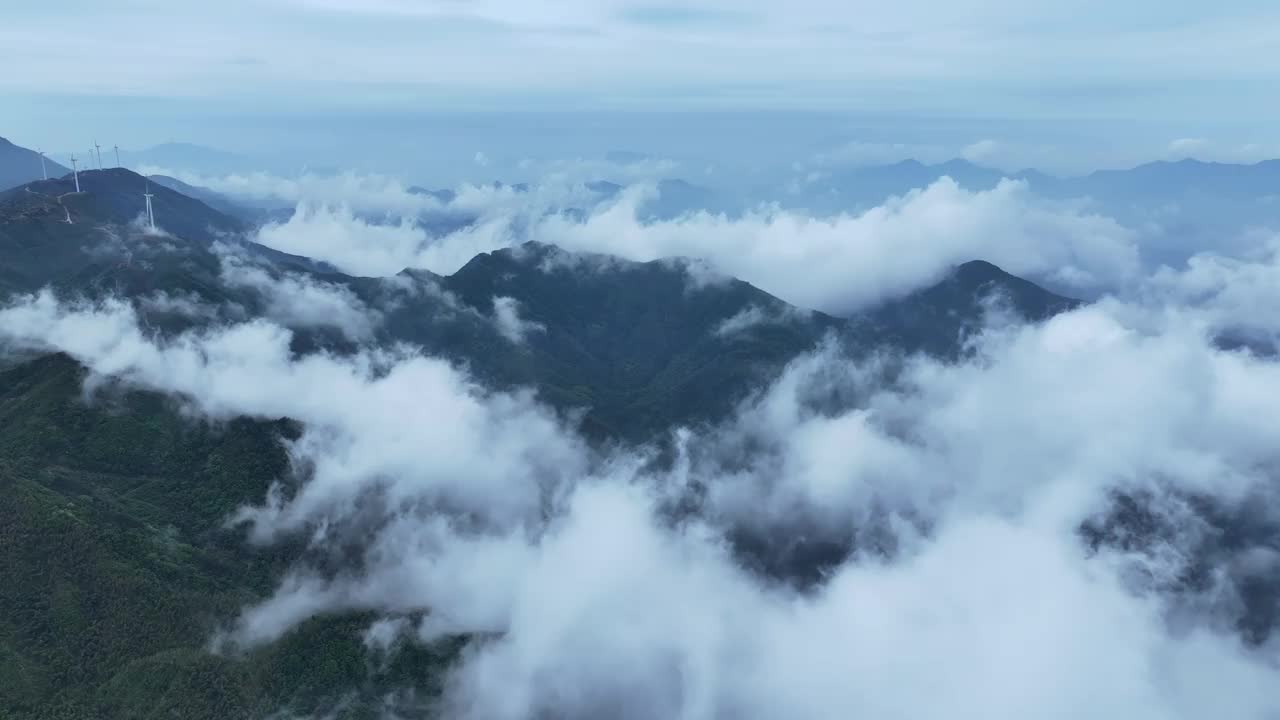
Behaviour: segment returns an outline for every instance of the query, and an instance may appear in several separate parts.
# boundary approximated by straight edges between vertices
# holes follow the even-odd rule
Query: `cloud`
[[[1222,119],[1223,107],[1246,105],[1264,117],[1275,109],[1269,98],[1250,98],[1260,76],[1277,69],[1266,53],[1274,9],[1254,1],[1221,13],[1185,1],[1165,10],[1166,22],[1136,21],[1141,15],[1094,0],[1070,16],[1051,6],[969,0],[945,8],[930,0],[918,0],[874,8],[835,6],[824,0],[805,0],[785,6],[712,0],[697,3],[567,2],[541,13],[507,0],[476,2],[364,2],[276,0],[265,5],[233,0],[213,7],[188,7],[140,3],[109,11],[81,3],[72,19],[63,18],[65,32],[82,38],[94,65],[81,67],[71,58],[53,58],[31,72],[3,78],[6,93],[125,97],[131,94],[186,99],[220,95],[278,117],[297,109],[376,107],[395,113],[465,107],[546,108],[568,99],[575,107],[720,108],[725,102],[754,109],[856,109],[873,107],[890,119],[928,111],[988,117],[1151,117],[1153,94],[1178,117]],[[35,7],[8,17],[2,44],[15,59],[41,50],[41,30],[58,17]],[[1113,83],[1137,91],[1081,94],[1078,88]],[[238,19],[255,7],[272,22],[246,28]],[[235,62],[247,56],[261,61],[250,73]],[[202,42],[210,31],[228,39],[214,47]],[[156,53],[168,59],[163,65],[144,62]],[[840,89],[857,86],[856,102]],[[522,63],[504,61],[518,53]]]
[[[170,176],[190,185],[210,189],[251,205],[267,207],[292,207],[304,202],[310,205],[351,207],[362,213],[412,217],[418,213],[442,209],[442,203],[430,195],[412,193],[399,179],[374,173],[347,172],[328,174],[305,172],[288,177],[262,171],[221,175],[205,175],[174,169],[148,166],[138,169],[141,174]]]
[[[551,712],[573,717],[621,714],[630,717],[833,717],[869,712],[894,717],[1070,715],[1082,708],[1101,717],[1192,718],[1221,707],[1220,681],[1231,685],[1231,712],[1261,718],[1280,709],[1269,688],[1276,671],[1271,654],[1242,651],[1228,633],[1239,608],[1227,599],[1190,628],[1171,629],[1164,598],[1126,572],[1137,563],[1151,574],[1178,577],[1189,566],[1196,531],[1188,530],[1163,555],[1139,558],[1120,549],[1089,557],[1076,527],[1106,507],[1111,491],[1154,488],[1156,512],[1184,491],[1238,503],[1248,488],[1271,487],[1277,458],[1273,429],[1238,430],[1259,407],[1251,395],[1280,380],[1276,366],[1214,350],[1192,324],[1170,321],[1157,329],[1127,326],[1120,307],[1102,306],[988,338],[981,359],[955,366],[923,361],[910,367],[898,390],[878,383],[831,355],[802,360],[720,437],[687,437],[707,455],[689,459],[683,469],[712,493],[706,521],[664,522],[662,493],[628,481],[579,486],[561,519],[550,527],[515,587],[509,624],[493,628],[502,638],[482,645],[457,674],[451,710],[459,716],[524,718]],[[814,595],[799,595],[744,572],[723,541],[722,526],[777,511],[769,520],[774,544],[837,527],[864,528],[877,513],[888,512],[897,546],[889,550],[871,548],[833,567]],[[804,399],[844,374],[863,389],[859,409],[823,414]],[[775,449],[773,460],[740,453],[750,447]],[[1229,582],[1205,594],[1232,594]],[[1185,393],[1160,392],[1176,383]]]
[[[1024,183],[1005,181],[990,191],[968,192],[947,178],[861,214],[819,219],[787,211],[760,209],[738,218],[699,213],[668,221],[640,222],[636,214],[644,195],[631,191],[620,201],[577,224],[560,217],[547,218],[531,235],[569,249],[608,253],[640,261],[680,255],[703,258],[720,272],[743,279],[793,304],[843,315],[928,284],[955,264],[981,257],[1014,273],[1045,279],[1084,293],[1118,286],[1140,272],[1136,233],[1107,218],[1039,200]]]
[[[278,491],[236,514],[256,543],[298,538],[320,555],[359,541],[360,558],[324,572],[302,562],[218,639],[225,648],[269,642],[313,614],[359,611],[377,616],[366,635],[379,650],[461,632],[475,635],[449,677],[443,705],[451,717],[995,717],[1268,718],[1280,712],[1276,639],[1247,646],[1238,627],[1254,611],[1242,598],[1252,579],[1280,570],[1274,551],[1280,429],[1263,421],[1280,391],[1280,365],[1248,353],[1220,351],[1211,340],[1223,307],[1263,324],[1269,306],[1237,304],[1223,293],[1236,284],[1263,293],[1273,256],[1262,251],[1252,261],[1228,262],[1206,256],[1184,276],[1156,275],[1128,300],[1108,299],[1032,326],[991,327],[961,362],[873,355],[853,361],[833,342],[796,361],[719,427],[675,430],[669,454],[645,447],[592,447],[529,394],[485,392],[457,368],[407,349],[367,349],[348,358],[290,354],[288,331],[262,319],[162,340],[145,334],[126,303],[66,304],[45,292],[0,309],[0,337],[13,346],[68,352],[101,377],[178,395],[205,415],[296,418],[305,430],[288,448],[299,471],[296,496]],[[1164,534],[1150,535],[1114,508],[1118,496],[1138,498],[1153,518],[1173,518]],[[1266,522],[1223,545],[1213,524],[1243,507],[1262,514]],[[1130,539],[1090,542],[1082,527],[1111,519]],[[942,185],[943,200],[992,201]],[[965,212],[943,203],[951,227],[966,227]],[[820,545],[831,551],[817,561],[804,552]],[[794,582],[796,572],[817,567],[807,583]],[[1187,582],[1207,559],[1202,585]],[[764,548],[747,542],[764,530]]]
[[[219,307],[206,302],[196,294],[188,292],[171,292],[160,290],[139,299],[138,306],[145,313],[154,313],[175,315],[198,320],[209,320],[219,317]],[[244,308],[231,310],[242,313]]]
[[[808,318],[807,314],[790,306],[785,306],[777,311],[771,311],[760,307],[756,305],[752,305],[725,320],[714,329],[714,334],[720,337],[728,337],[742,333],[747,333],[760,326],[775,325],[785,325],[798,320],[802,321]]]
[[[291,447],[295,454],[323,453],[306,488],[288,507],[263,506],[251,517],[269,519],[277,531],[296,527],[323,505],[339,512],[343,503],[333,493],[351,493],[348,502],[371,489],[362,482],[395,477],[391,490],[409,489],[402,481],[414,477],[439,489],[439,501],[460,507],[473,504],[495,522],[507,506],[510,523],[537,509],[540,492],[536,479],[541,456],[568,473],[575,465],[576,439],[561,432],[557,420],[525,394],[487,394],[449,364],[401,350],[366,350],[346,358],[315,354],[296,360],[290,350],[291,333],[262,319],[206,331],[191,331],[166,341],[143,334],[132,307],[120,301],[64,305],[47,291],[0,311],[0,332],[13,345],[66,352],[86,364],[93,373],[183,398],[196,410],[214,417],[292,417],[310,428]],[[516,477],[529,479],[522,492],[513,492],[509,482]],[[488,455],[489,462],[475,464],[475,454]],[[450,423],[436,423],[439,412],[449,416]],[[483,497],[501,487],[501,497]],[[390,492],[386,499],[394,504],[398,492]],[[433,460],[425,466],[419,463],[424,454]]]
[[[964,147],[961,153],[961,157],[975,163],[982,164],[990,161],[1002,150],[1000,142],[990,139],[985,139],[973,143]]]
[[[1249,164],[1280,158],[1280,144],[1251,142],[1245,143],[1226,143],[1204,138],[1179,138],[1169,143],[1164,157],[1171,160],[1194,159],[1209,162],[1215,162]]]
[[[264,301],[264,316],[289,328],[335,328],[352,341],[368,340],[383,317],[381,313],[370,308],[347,287],[292,273],[274,274],[266,268],[255,265],[228,252],[223,252],[220,256],[221,266],[219,280],[229,287],[253,289]]]
[[[520,303],[512,297],[495,297],[493,301],[494,319],[495,326],[501,335],[515,345],[523,345],[530,333],[547,331],[545,326],[539,323],[526,320],[520,317]]]
[[[411,265],[429,241],[427,234],[406,218],[394,224],[379,224],[357,217],[348,206],[319,206],[303,203],[287,222],[266,224],[256,232],[255,241],[268,247],[288,253],[310,257],[328,262],[345,272],[359,276],[378,276],[393,275]]]
[[[632,185],[610,202],[597,198],[586,213],[557,212],[570,197],[554,189],[525,194],[500,191],[501,202],[484,206],[489,191],[473,188],[457,200],[482,209],[468,225],[433,238],[405,218],[397,224],[371,224],[346,208],[303,205],[291,221],[262,228],[256,239],[272,248],[325,260],[345,271],[361,275],[388,275],[409,267],[451,274],[477,254],[536,240],[571,250],[610,254],[638,262],[680,256],[701,258],[714,272],[743,279],[793,304],[838,314],[849,313],[930,283],[952,266],[975,258],[991,261],[1014,273],[1031,276],[1086,295],[1121,287],[1139,274],[1138,233],[1106,217],[1036,197],[1024,182],[1005,181],[989,191],[970,192],[946,178],[859,214],[821,218],[764,206],[736,217],[698,211],[668,220],[646,219],[644,209],[656,191],[652,185]]]
[[[1266,340],[1280,348],[1280,319],[1273,314],[1257,312],[1259,308],[1274,307],[1280,302],[1280,236],[1262,230],[1243,239],[1253,249],[1243,258],[1226,257],[1210,252],[1202,252],[1190,257],[1182,270],[1161,267],[1142,289],[1149,301],[1196,308],[1200,315],[1218,332],[1236,332],[1255,339]]]

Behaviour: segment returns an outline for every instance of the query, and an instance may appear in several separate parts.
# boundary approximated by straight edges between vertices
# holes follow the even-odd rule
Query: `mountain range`
[[[197,189],[118,169],[82,172],[80,193],[69,179],[37,180],[0,193],[0,296],[22,295],[48,288],[63,298],[118,299],[131,303],[148,332],[168,337],[251,318],[266,318],[293,329],[293,353],[343,356],[365,347],[407,344],[465,367],[479,385],[496,390],[531,388],[542,402],[576,421],[590,444],[628,443],[669,450],[671,428],[715,424],[797,358],[828,342],[852,359],[876,354],[891,365],[919,353],[951,359],[969,352],[965,339],[982,328],[994,306],[1008,321],[1041,322],[1080,304],[978,259],[956,266],[930,285],[847,318],[794,307],[747,282],[719,275],[692,258],[667,258],[645,264],[533,242],[477,255],[450,276],[412,268],[388,278],[353,277],[317,261],[274,251],[250,240],[251,222],[205,202]],[[430,711],[451,662],[466,650],[466,635],[408,647],[386,663],[369,662],[360,633],[372,619],[361,612],[315,617],[270,645],[239,654],[209,653],[209,638],[247,604],[266,598],[305,547],[303,541],[262,548],[224,522],[237,507],[260,501],[292,462],[282,440],[299,437],[300,427],[290,418],[193,422],[171,398],[107,383],[92,403],[85,400],[86,369],[65,355],[8,355],[0,365],[0,716],[8,718],[251,718],[287,710],[298,717],[340,706],[339,717],[380,718],[391,693],[412,687],[389,712],[410,718]],[[801,590],[852,551],[839,537],[782,545],[764,537],[734,537],[741,561]],[[1159,542],[1162,518],[1144,516],[1141,498],[1124,497],[1079,533],[1088,547],[1134,547]],[[1239,532],[1204,534],[1205,565],[1225,553],[1245,553],[1280,530],[1205,508],[1206,524]],[[1253,643],[1265,642],[1274,623],[1280,584],[1260,582],[1240,590],[1250,608],[1243,632]],[[340,297],[344,310],[291,305],[279,292],[283,286],[312,299]],[[142,194],[149,186],[160,230],[145,225]],[[919,177],[920,168],[903,167],[903,177]]]

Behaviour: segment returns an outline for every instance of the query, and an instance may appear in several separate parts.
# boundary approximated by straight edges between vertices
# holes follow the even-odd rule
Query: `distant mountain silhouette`
[[[4,138],[0,138],[0,192],[31,182],[43,179],[40,154],[35,151],[16,145]],[[47,157],[44,161],[48,177],[57,178],[73,172],[69,169]]]
[[[801,198],[836,197],[841,202],[870,203],[879,204],[887,198],[929,186],[943,177],[949,177],[969,191],[989,190],[1005,179],[1025,181],[1038,193],[1054,197],[1091,197],[1104,207],[1114,208],[1137,201],[1227,199],[1245,201],[1277,195],[1280,191],[1280,159],[1250,164],[1228,164],[1190,160],[1153,162],[1122,170],[1100,170],[1082,176],[1058,177],[1032,169],[1007,172],[978,165],[966,160],[956,159],[932,165],[913,160],[905,160],[894,164],[836,169],[817,179],[801,193]]]
[[[408,193],[415,195],[429,196],[444,204],[452,203],[456,199],[457,194],[454,190],[448,189],[430,189],[419,186],[411,186],[406,189]]]
[[[121,150],[121,161],[127,166],[136,168],[144,166],[152,166],[173,171],[183,171],[204,174],[226,174],[238,172],[244,172],[255,169],[253,162],[247,158],[233,153],[190,143],[170,142],[139,150]]]

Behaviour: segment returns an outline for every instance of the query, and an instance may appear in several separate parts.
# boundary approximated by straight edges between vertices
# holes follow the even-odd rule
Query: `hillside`
[[[367,666],[357,631],[367,620],[357,616],[313,620],[274,645],[245,656],[219,657],[205,651],[209,637],[245,603],[265,597],[298,549],[253,550],[238,533],[223,529],[223,518],[242,503],[263,496],[271,479],[283,476],[287,461],[280,440],[297,432],[289,422],[236,421],[215,427],[191,422],[167,399],[152,394],[112,392],[88,405],[82,395],[83,370],[64,356],[47,356],[0,373],[0,715],[10,719],[127,717],[226,720],[261,717],[286,705],[302,713],[335,704],[353,688],[364,688],[370,708],[380,705],[382,693],[413,679],[427,689],[454,644],[412,650],[385,668]]]
[[[249,224],[257,224],[269,217],[269,212],[263,208],[252,207],[239,203],[222,194],[208,188],[191,185],[175,178],[163,175],[151,175],[147,178],[153,183],[200,201],[221,213]]]
[[[44,178],[46,171],[49,178],[57,178],[72,172],[70,169],[46,157],[42,168],[40,154],[34,151],[17,145],[0,136],[0,191],[2,191]]]
[[[869,324],[881,341],[904,349],[949,357],[955,356],[973,333],[981,329],[983,318],[990,313],[1007,312],[1024,321],[1040,322],[1081,305],[1080,301],[1058,295],[984,261],[972,261],[956,267],[935,284],[862,314],[855,321]]]

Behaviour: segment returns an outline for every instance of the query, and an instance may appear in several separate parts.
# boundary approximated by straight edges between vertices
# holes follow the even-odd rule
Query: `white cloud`
[[[421,212],[442,210],[443,205],[432,196],[410,193],[407,186],[395,178],[377,174],[348,172],[329,174],[305,172],[289,177],[261,171],[224,175],[203,175],[175,169],[155,167],[141,167],[138,172],[147,175],[167,175],[190,185],[210,189],[251,205],[267,207],[291,207],[304,203],[310,205],[351,207],[363,213],[399,216],[413,216]]]
[[[946,178],[925,189],[912,192],[861,214],[819,219],[784,211],[758,210],[738,219],[703,213],[668,221],[641,223],[636,211],[644,196],[632,191],[616,204],[579,223],[551,217],[537,227],[533,237],[570,249],[609,253],[641,262],[669,256],[691,256],[704,259],[719,271],[747,281],[797,306],[844,314],[929,283],[953,265],[973,259],[987,259],[1016,274],[1040,277],[1086,292],[1118,286],[1140,272],[1135,234],[1110,219],[1038,200],[1023,183],[1005,181],[991,191],[968,192]]]
[[[1160,268],[1142,290],[1150,301],[1193,307],[1218,331],[1240,331],[1253,338],[1280,341],[1280,318],[1273,313],[1259,312],[1261,308],[1280,307],[1280,236],[1267,232],[1261,232],[1245,239],[1254,248],[1245,259],[1228,257],[1209,252],[1199,253],[1189,258],[1185,268],[1177,271],[1167,267]]]
[[[1166,152],[1166,158],[1172,160],[1193,159],[1210,162],[1249,164],[1280,158],[1280,143],[1226,143],[1204,138],[1179,138],[1169,143]]]
[[[752,304],[743,310],[720,323],[714,330],[714,334],[721,337],[729,337],[743,333],[747,333],[760,326],[780,324],[784,325],[799,320],[807,319],[808,315],[803,311],[790,306],[784,306],[775,311],[771,311]]]
[[[973,143],[963,148],[960,156],[965,159],[978,164],[990,162],[1001,150],[1001,146],[999,142],[991,139],[985,139]]]
[[[394,619],[426,613],[412,633],[422,640],[457,632],[484,633],[455,667],[445,701],[449,716],[482,718],[573,717],[985,717],[1268,718],[1280,712],[1276,644],[1246,648],[1237,634],[1240,578],[1280,570],[1260,537],[1253,559],[1216,560],[1205,591],[1171,591],[1168,579],[1184,576],[1213,534],[1187,521],[1152,547],[1089,549],[1078,528],[1108,509],[1112,492],[1147,493],[1154,514],[1177,517],[1188,494],[1228,509],[1246,503],[1261,513],[1275,507],[1280,428],[1263,421],[1280,392],[1280,364],[1218,349],[1209,341],[1219,307],[1262,318],[1270,307],[1235,305],[1222,295],[1236,277],[1263,293],[1270,254],[1250,263],[1202,262],[1181,278],[1156,277],[1133,301],[1108,300],[1035,326],[992,329],[975,345],[975,357],[951,364],[922,359],[849,361],[832,346],[799,360],[722,426],[679,434],[673,463],[652,465],[653,450],[629,448],[588,449],[572,430],[526,395],[483,393],[456,368],[406,351],[366,351],[348,359],[291,356],[287,332],[262,320],[164,341],[146,336],[126,304],[64,305],[46,293],[0,310],[0,335],[11,345],[68,352],[101,376],[186,397],[193,408],[215,416],[294,417],[306,428],[289,452],[314,471],[291,501],[278,494],[239,514],[259,543],[300,532],[318,552],[358,531],[366,544],[362,568],[322,575],[300,564],[268,600],[248,609],[224,641],[266,642],[312,614],[362,609],[384,617],[369,636],[380,648],[408,628]],[[770,552],[810,539],[854,539],[858,549],[805,593],[747,568],[730,540],[737,529],[770,529]],[[962,227],[965,211],[940,213]]]
[[[598,107],[692,107],[874,108],[891,118],[926,106],[935,113],[952,112],[1068,117],[1172,107],[1188,115],[1219,117],[1223,111],[1203,96],[1232,98],[1274,110],[1268,98],[1248,98],[1254,80],[1278,69],[1269,55],[1275,8],[1250,0],[1222,9],[1182,2],[1118,7],[1091,0],[1070,15],[1051,5],[975,0],[942,5],[932,0],[868,7],[809,0],[791,4],[706,0],[671,9],[630,2],[565,3],[536,11],[514,2],[319,2],[231,0],[209,7],[143,2],[109,10],[84,6],[67,18],[35,6],[9,14],[0,42],[13,59],[41,51],[51,21],[80,41],[92,64],[55,56],[31,72],[6,76],[0,88],[13,92],[177,97],[246,96],[280,112],[295,107],[374,105],[399,111],[467,107],[547,106],[558,99]],[[264,21],[248,27],[240,19],[251,10]],[[225,39],[219,44],[205,43],[209,32]]]
[[[139,299],[139,306],[143,311],[151,313],[172,314],[194,319],[212,319],[217,317],[219,310],[217,306],[205,302],[197,295],[187,292],[170,292],[161,290]]]
[[[542,324],[520,318],[520,302],[511,297],[495,297],[493,301],[494,323],[499,333],[513,344],[523,345],[530,333],[545,332],[546,328]]]
[[[359,218],[346,206],[319,206],[303,203],[287,222],[269,224],[259,229],[254,239],[265,246],[288,253],[310,257],[331,263],[344,272],[359,276],[393,275],[409,266],[429,241],[429,237],[410,220],[402,218],[397,224],[378,224]]]
[[[503,202],[481,211],[474,224],[433,239],[406,220],[397,225],[373,225],[346,210],[304,205],[290,222],[262,228],[257,240],[275,249],[325,260],[348,272],[364,275],[388,275],[410,266],[451,274],[477,254],[538,239],[570,250],[611,254],[637,262],[677,256],[700,258],[716,273],[741,278],[795,305],[845,314],[930,283],[955,264],[978,258],[991,261],[1014,273],[1040,278],[1085,294],[1120,287],[1140,273],[1137,245],[1138,234],[1103,216],[1040,199],[1023,183],[1006,181],[990,191],[969,192],[947,179],[859,214],[821,218],[764,207],[736,217],[700,212],[670,220],[642,221],[642,211],[655,189],[637,184],[584,217],[551,212],[566,196],[557,192],[505,195]]]
[[[289,328],[336,328],[352,341],[368,340],[381,320],[381,313],[370,308],[347,287],[292,273],[283,273],[277,277],[265,268],[255,265],[228,252],[220,254],[221,266],[219,280],[231,288],[248,288],[257,292],[264,302],[264,316]]]

